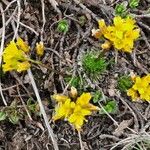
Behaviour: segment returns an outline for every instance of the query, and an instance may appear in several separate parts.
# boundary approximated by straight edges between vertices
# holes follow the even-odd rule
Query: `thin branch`
[[[18,10],[17,20],[17,24],[13,38],[13,40],[18,36],[18,32],[20,19],[21,13],[21,7],[20,0],[17,0]]]
[[[39,36],[39,33],[37,32],[32,28],[27,25],[23,24],[25,23],[19,22],[20,25],[28,29],[34,33],[35,33],[36,36]],[[17,21],[14,17],[15,22],[17,22]]]
[[[0,51],[0,67],[2,64],[2,55],[4,47],[5,33],[5,17],[4,13],[1,12],[3,12],[3,8],[1,2],[0,5],[0,9],[2,16],[2,23],[3,25],[2,29],[3,27],[2,34],[1,44]],[[0,94],[2,98],[4,105],[7,106],[7,103],[5,99],[3,94],[2,87],[1,78],[0,80]]]
[[[42,8],[42,14],[43,24],[41,30],[41,40],[43,43],[43,37],[45,24],[46,23],[45,12],[45,7],[44,0],[41,0]]]
[[[78,134],[80,145],[81,150],[84,150],[84,148],[82,140],[80,131],[78,131]]]
[[[56,139],[55,140],[55,136],[51,127],[50,127],[46,113],[44,109],[44,106],[43,105],[38,91],[34,78],[30,69],[28,69],[28,74],[32,85],[36,96],[38,102],[40,107],[40,110],[43,116],[44,121],[48,131],[49,135],[50,136],[55,150],[59,150]]]

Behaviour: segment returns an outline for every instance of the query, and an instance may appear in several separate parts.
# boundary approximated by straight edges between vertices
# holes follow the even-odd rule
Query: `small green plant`
[[[97,102],[101,99],[102,95],[101,91],[98,91],[98,90],[94,93],[93,98],[93,103],[99,103]]]
[[[139,0],[130,0],[129,3],[129,7],[133,9],[136,9],[134,8],[138,7],[139,3]]]
[[[25,115],[27,115],[25,110],[24,107],[19,107],[17,106],[17,102],[15,99],[11,104],[10,106],[7,106],[1,109],[0,114],[0,121],[9,120],[12,124],[16,124],[25,117],[27,116]],[[27,107],[29,111],[29,113],[34,113],[35,115],[39,115],[39,108],[38,103],[36,103],[32,101],[29,99],[27,102]]]
[[[29,98],[27,102],[27,107],[30,113],[34,113],[35,115],[39,115],[40,111],[39,113],[39,107],[38,102],[34,102],[33,100]]]
[[[122,92],[126,92],[128,89],[132,87],[133,83],[131,79],[132,78],[126,75],[122,76],[118,79],[117,85],[118,89]]]
[[[120,15],[118,16],[125,17],[127,14],[127,2],[122,2],[121,4],[117,4],[115,8],[115,15]]]
[[[100,75],[106,71],[108,64],[105,59],[104,57],[103,57],[99,54],[92,52],[87,54],[83,57],[82,62],[82,66],[85,72],[92,77],[98,77],[96,76]]]
[[[129,2],[125,1],[121,3],[116,5],[115,10],[115,16],[122,16],[120,17],[125,18],[130,15],[130,14],[129,10],[132,9],[136,9],[134,8],[138,7],[139,3],[139,0],[129,0]]]
[[[68,32],[69,27],[68,22],[68,21],[64,19],[60,21],[59,22],[57,28],[58,31],[64,33]]]
[[[106,110],[104,111],[102,108],[99,113],[102,114],[106,114],[105,111],[107,111],[107,113],[111,114],[115,114],[117,112],[118,108],[118,106],[115,100],[110,100],[106,103],[107,104],[102,107]]]

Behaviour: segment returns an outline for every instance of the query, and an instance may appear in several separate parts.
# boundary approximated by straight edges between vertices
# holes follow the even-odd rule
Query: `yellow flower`
[[[24,52],[25,51],[23,51],[19,49],[18,48],[15,42],[13,41],[11,41],[9,45],[8,43],[8,45],[4,50],[3,56],[3,60],[4,64],[2,66],[4,72],[15,70],[17,70],[19,72],[26,70],[29,68],[30,68],[30,64],[29,64],[27,56]]]
[[[64,119],[68,120],[75,128],[75,129],[80,130],[84,122],[84,121],[88,121],[84,118],[87,116],[92,114],[92,111],[99,110],[100,110],[99,107],[93,106],[95,105],[90,104],[91,94],[89,93],[83,93],[80,97],[76,98],[77,96],[77,92],[75,89],[75,97],[73,97],[69,98],[68,96],[60,95],[55,94],[53,97],[58,103],[58,104],[55,109],[55,115],[53,116],[53,120]],[[73,100],[70,99],[73,98]]]
[[[103,34],[103,37],[110,41],[114,47],[118,50],[131,53],[134,45],[134,41],[140,36],[140,31],[135,24],[135,20],[129,17],[124,19],[119,16],[115,16],[113,20],[113,25],[106,26],[104,20],[102,20],[98,21],[99,25],[99,29],[96,30],[94,30],[98,32],[93,33],[94,36],[100,38]]]
[[[72,103],[70,99],[68,99],[63,103],[60,102],[60,104],[59,102],[56,108],[55,109],[55,115],[53,117],[54,122],[55,121],[62,118],[65,119],[63,118],[67,119],[72,112],[74,107],[75,107],[75,103],[73,101]]]
[[[143,77],[142,78],[138,76],[136,78],[135,76],[134,82],[135,82],[133,86],[128,90],[127,95],[128,95],[129,97],[130,95],[133,100],[140,99],[148,101],[150,101],[150,91],[149,93],[150,89],[150,74],[147,75]]]
[[[44,53],[44,46],[43,42],[39,42],[41,43],[36,43],[36,53],[40,56],[42,56]]]
[[[26,42],[24,42],[20,37],[18,38],[16,43],[19,49],[25,52],[29,52],[30,48]]]

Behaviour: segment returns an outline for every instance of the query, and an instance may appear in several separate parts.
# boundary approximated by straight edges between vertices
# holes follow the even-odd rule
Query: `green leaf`
[[[101,99],[102,95],[101,91],[96,91],[93,97],[93,103],[99,103],[97,102]]]
[[[117,85],[118,89],[122,92],[126,92],[128,89],[132,87],[133,83],[130,77],[126,75],[122,76],[118,79]]]
[[[129,3],[129,7],[133,9],[137,7],[138,7],[139,3],[139,0],[130,0]]]
[[[1,121],[5,120],[7,115],[6,114],[5,112],[1,111],[0,112],[0,121]]]
[[[18,123],[20,118],[16,111],[13,113],[9,114],[9,121],[14,124],[17,124]]]
[[[118,108],[118,106],[115,100],[113,100],[109,101],[105,106],[102,107],[108,112],[106,113],[110,113],[113,114],[117,112]],[[100,114],[106,114],[104,110],[102,108],[100,111]]]
[[[86,22],[86,17],[84,16],[80,16],[78,19],[81,26],[84,26]]]
[[[68,21],[64,19],[60,21],[59,22],[57,28],[58,31],[61,32],[66,33],[67,32],[69,28]]]

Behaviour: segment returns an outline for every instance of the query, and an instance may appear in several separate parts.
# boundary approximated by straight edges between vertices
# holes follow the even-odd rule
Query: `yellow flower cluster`
[[[3,55],[3,60],[4,64],[2,66],[4,72],[15,70],[17,70],[19,72],[26,70],[29,68],[30,68],[30,62],[29,64],[28,59],[26,53],[29,52],[30,47],[20,38],[18,38],[16,43],[13,41],[12,40],[4,50]]]
[[[100,110],[98,109],[100,108],[93,105],[89,102],[91,98],[91,94],[89,93],[84,93],[79,97],[74,97],[74,96],[78,94],[76,94],[72,93],[73,97],[71,97],[70,95],[70,97],[58,94],[53,95],[52,98],[57,101],[58,104],[57,105],[55,109],[55,113],[53,117],[54,122],[55,121],[59,119],[64,119],[71,123],[75,128],[75,129],[80,130],[84,122],[84,121],[88,121],[85,119],[86,116],[91,115],[92,111]]]
[[[4,49],[3,56],[3,60],[4,64],[2,66],[4,72],[15,70],[19,72],[24,71],[30,68],[31,64],[28,62],[38,63],[40,63],[29,58],[27,54],[30,50],[30,48],[26,42],[25,42],[20,38],[18,38],[16,42],[12,41],[8,44],[8,46]],[[40,43],[36,43],[36,47],[35,47],[37,55],[42,56],[44,53],[44,46],[43,42],[38,42]]]
[[[125,52],[132,52],[133,46],[134,46],[134,42],[140,35],[140,31],[135,24],[135,20],[129,17],[124,19],[119,16],[115,16],[113,20],[113,25],[106,26],[105,21],[103,20],[98,21],[99,27],[99,29],[95,30],[94,28],[92,31],[92,35],[96,38],[101,38],[102,36],[108,40],[117,50],[121,50]],[[107,47],[110,46],[109,43]]]
[[[127,93],[128,96],[131,96],[132,100],[142,99],[143,100],[150,101],[150,74],[147,75],[141,78],[139,76],[135,77],[134,81],[135,80],[134,86],[133,84],[132,88],[129,89]]]

